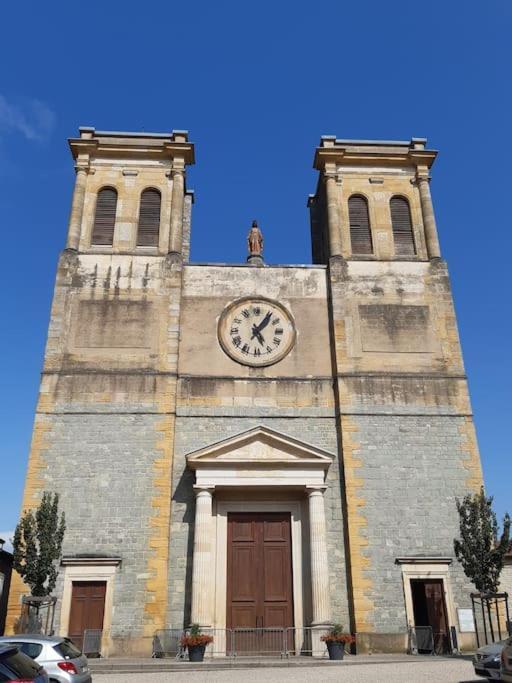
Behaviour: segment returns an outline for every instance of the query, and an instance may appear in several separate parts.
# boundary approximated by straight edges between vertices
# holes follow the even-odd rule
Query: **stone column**
[[[312,626],[325,626],[331,623],[331,612],[329,578],[327,544],[324,499],[324,487],[307,487],[309,502],[310,549],[311,559],[312,611]]]
[[[329,246],[330,256],[342,256],[341,230],[340,209],[338,203],[338,195],[336,182],[336,178],[334,174],[325,174],[327,208],[327,215],[329,238]]]
[[[423,219],[428,256],[430,259],[435,258],[440,258],[440,248],[438,240],[437,228],[432,201],[429,184],[430,179],[428,175],[421,175],[417,174],[417,182],[419,190]]]
[[[81,228],[86,188],[87,172],[87,167],[76,165],[76,177],[69,223],[66,249],[78,250],[81,233]]]
[[[213,590],[214,570],[212,564],[212,537],[213,533],[212,522],[212,488],[195,486],[196,494],[196,504],[194,538],[193,570],[192,579],[192,595],[191,622],[199,624],[202,628],[211,627],[212,623]]]
[[[175,168],[172,172],[173,185],[172,189],[171,210],[170,238],[169,249],[169,253],[181,254],[183,247],[183,219],[184,197],[184,170],[180,168]]]

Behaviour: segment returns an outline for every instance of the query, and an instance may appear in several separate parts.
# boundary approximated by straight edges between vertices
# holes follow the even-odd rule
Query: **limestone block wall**
[[[512,612],[512,557],[509,555],[506,560],[500,579],[500,591],[509,593],[509,608]]]
[[[259,425],[264,425],[332,452],[337,456],[328,473],[326,499],[331,589],[334,618],[349,624],[343,527],[342,494],[343,484],[340,480],[328,313],[326,271],[324,267],[253,267],[212,265],[187,265],[184,269],[175,448],[173,480],[170,548],[169,622],[174,628],[189,624],[194,518],[194,474],[186,469],[185,455],[190,452]],[[297,345],[283,361],[265,368],[250,368],[237,363],[224,353],[217,339],[217,324],[224,307],[236,299],[250,295],[276,299],[288,308],[295,322],[297,333]],[[282,499],[286,492],[264,493]],[[307,547],[303,553],[307,561]]]
[[[338,397],[348,518],[348,543],[354,607],[354,631],[374,633],[397,633],[407,629],[401,571],[395,563],[397,557],[453,557],[453,539],[459,529],[454,497],[479,489],[482,476],[446,266],[443,262],[378,262],[344,261],[340,259],[331,263],[330,280]],[[455,560],[449,570],[456,606],[467,607],[470,587]]]
[[[338,186],[339,211],[342,231],[343,256],[351,257],[350,224],[348,206],[348,199],[355,194],[365,197],[368,202],[369,219],[375,258],[383,260],[392,259],[395,255],[395,251],[389,202],[394,195],[407,198],[410,207],[414,238],[417,253],[420,258],[426,258],[427,254],[420,199],[418,188],[414,182],[416,170],[413,166],[405,166],[401,168],[387,169],[384,173],[382,168],[362,166],[358,168],[338,164],[335,171],[343,177],[342,185]]]
[[[114,582],[113,642],[129,634],[136,650],[144,647],[144,637],[149,641],[155,629],[166,626],[170,505],[169,493],[174,435],[177,355],[181,286],[181,266],[160,257],[105,254],[75,255],[65,252],[60,258],[23,503],[23,509],[36,507],[43,490],[59,492],[67,520],[64,555],[96,554],[122,557]],[[10,628],[19,613],[19,599],[24,590],[19,578],[10,597]]]
[[[296,409],[295,416],[286,418],[266,414],[258,417],[209,416],[177,417],[173,478],[170,545],[169,621],[171,627],[180,628],[189,624],[192,571],[192,561],[195,507],[195,498],[193,489],[194,473],[186,469],[185,457],[188,453],[257,426],[263,425],[334,453],[339,449],[335,417],[318,418],[305,416],[306,410]],[[343,532],[342,488],[338,459],[336,457],[327,474],[325,498],[331,596],[333,616],[335,621],[348,625],[349,617]],[[310,587],[307,578],[309,557],[304,549],[305,566],[305,602],[307,606]],[[283,499],[283,491],[279,490],[273,493],[269,491],[262,496],[274,495],[276,502]],[[303,538],[308,539],[308,527],[303,529]],[[305,623],[309,623],[311,616],[305,613]]]

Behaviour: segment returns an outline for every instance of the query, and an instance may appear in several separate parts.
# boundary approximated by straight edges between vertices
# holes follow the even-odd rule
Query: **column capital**
[[[329,171],[324,171],[323,177],[325,182],[327,182],[327,180],[331,179],[335,180],[336,184],[338,185],[342,185],[343,181],[343,177],[341,173],[337,172]]]
[[[415,181],[419,183],[422,182],[430,182],[431,178],[430,174],[417,172],[415,179]]]
[[[327,487],[326,485],[319,485],[315,486],[306,486],[305,489],[309,497],[310,496],[318,494],[323,496],[324,492],[326,491]]]
[[[192,486],[195,492],[197,498],[198,497],[203,494],[205,494],[211,498],[215,489],[215,486],[211,486],[201,485],[196,484]]]
[[[183,159],[173,159],[171,167],[168,173],[172,177],[178,175],[185,176],[185,163]]]
[[[75,171],[77,174],[81,172],[83,172],[87,174],[89,171],[89,165],[85,163],[76,163],[74,167]]]

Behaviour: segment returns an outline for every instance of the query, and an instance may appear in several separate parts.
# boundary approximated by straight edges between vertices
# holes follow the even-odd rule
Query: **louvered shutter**
[[[141,196],[137,237],[137,246],[158,246],[159,238],[160,215],[161,197],[160,192],[154,189],[148,189],[143,192]]]
[[[372,254],[373,250],[372,241],[367,202],[365,198],[361,196],[351,196],[348,203],[349,209],[350,231],[352,251],[353,254]]]
[[[415,255],[416,253],[409,203],[405,198],[399,197],[393,197],[390,202],[391,217],[395,249],[395,255]]]
[[[96,209],[91,244],[100,245],[112,245],[113,243],[117,201],[117,193],[115,189],[111,188],[103,188],[97,195]]]

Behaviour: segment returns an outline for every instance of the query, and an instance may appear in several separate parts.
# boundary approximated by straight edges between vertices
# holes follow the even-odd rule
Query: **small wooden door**
[[[103,627],[106,587],[106,582],[96,581],[88,582],[73,582],[72,587],[72,592],[71,607],[68,632],[69,637],[81,650],[83,646],[83,634],[85,629],[102,629]]]
[[[291,558],[291,526],[289,513],[233,513],[228,515],[227,603],[227,628],[256,628],[293,627],[292,573]]]

